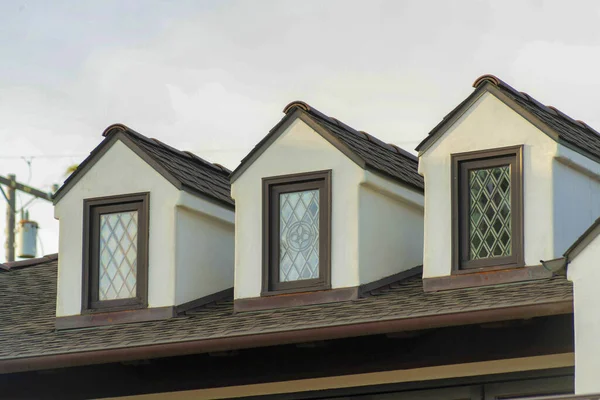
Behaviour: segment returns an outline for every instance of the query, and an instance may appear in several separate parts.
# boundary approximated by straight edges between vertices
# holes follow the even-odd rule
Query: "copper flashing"
[[[63,330],[92,327],[121,324],[162,320],[168,319],[176,316],[175,308],[171,306],[162,307],[132,310],[70,316],[57,317],[55,321],[55,326],[57,330]]]
[[[447,290],[477,287],[528,281],[534,280],[547,279],[553,276],[553,273],[540,264],[539,266],[497,269],[485,269],[474,271],[459,271],[464,273],[455,273],[450,276],[426,278],[423,279],[423,288],[425,292],[433,292]]]
[[[284,114],[288,114],[288,112],[292,110],[295,106],[305,111],[310,111],[310,106],[306,103],[302,101],[293,101],[284,107],[283,112]]]
[[[103,131],[102,136],[106,137],[115,132],[120,132],[118,131],[124,132],[131,131],[131,129],[126,126],[126,125],[118,123],[116,123],[109,126]]]
[[[479,86],[485,82],[489,82],[496,86],[500,85],[501,80],[495,76],[491,74],[484,74],[476,79],[473,83],[472,86],[475,88],[479,87]]]
[[[241,299],[234,300],[234,312],[242,312],[264,310],[280,308],[300,307],[310,305],[333,303],[356,300],[359,296],[358,287],[345,288],[286,294],[272,296]]]

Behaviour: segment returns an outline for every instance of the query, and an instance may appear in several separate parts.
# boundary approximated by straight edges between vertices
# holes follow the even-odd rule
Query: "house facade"
[[[0,266],[0,387],[5,398],[258,399],[492,399],[592,397],[600,391],[597,375],[600,370],[600,317],[596,309],[597,260],[600,255],[600,134],[585,124],[487,74],[475,80],[473,93],[446,116],[417,147],[418,156],[353,128],[299,100],[286,105],[283,117],[233,171],[144,136],[123,125],[108,126],[99,145],[55,194],[55,216],[60,222],[59,254]]]

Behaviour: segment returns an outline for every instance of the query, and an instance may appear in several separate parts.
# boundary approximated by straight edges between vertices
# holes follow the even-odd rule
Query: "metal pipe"
[[[7,188],[6,193],[7,206],[6,207],[6,242],[5,246],[6,252],[5,257],[7,262],[11,262],[15,260],[15,223],[16,201],[16,176],[13,174],[9,174],[8,179],[10,183]]]

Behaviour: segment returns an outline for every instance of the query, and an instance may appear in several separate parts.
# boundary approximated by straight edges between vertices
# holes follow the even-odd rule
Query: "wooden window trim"
[[[326,170],[307,173],[293,174],[266,178],[262,178],[263,198],[263,256],[262,287],[261,296],[270,296],[282,294],[324,290],[331,289],[330,277],[331,273],[331,170]],[[279,202],[279,193],[293,191],[311,190],[312,189],[320,189],[319,200],[320,215],[319,224],[319,278],[303,280],[292,282],[278,282],[279,278],[279,235],[272,235],[272,232],[279,232],[278,208]],[[276,211],[277,217],[273,218]]]
[[[82,286],[82,314],[101,312],[109,312],[147,308],[148,266],[149,216],[149,193],[136,193],[125,195],[111,196],[84,200],[83,231],[83,263]],[[101,214],[123,212],[126,211],[138,211],[138,236],[137,259],[136,298],[98,301],[98,275],[99,219]]]
[[[451,192],[452,214],[452,274],[461,274],[473,272],[480,270],[497,270],[524,267],[523,223],[523,145],[487,150],[453,154],[451,158],[452,179]],[[512,255],[508,257],[493,257],[465,262],[461,260],[463,254],[468,247],[468,232],[463,227],[468,225],[468,201],[462,201],[468,194],[468,185],[461,185],[467,175],[462,171],[469,170],[462,165],[467,165],[471,168],[481,168],[497,166],[511,164],[511,199]]]

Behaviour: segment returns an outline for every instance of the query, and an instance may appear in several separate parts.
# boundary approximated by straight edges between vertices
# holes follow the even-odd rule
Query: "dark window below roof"
[[[82,312],[125,310],[147,307],[148,231],[149,193],[144,193],[84,200],[84,262],[82,300]]]
[[[494,267],[502,268],[523,266],[522,188],[522,167],[521,146],[501,149],[452,155],[453,194],[452,199],[453,221],[453,258],[455,270]]]
[[[263,215],[263,295],[323,289],[330,288],[330,275],[331,171],[309,173],[267,178],[263,180],[264,209]]]

